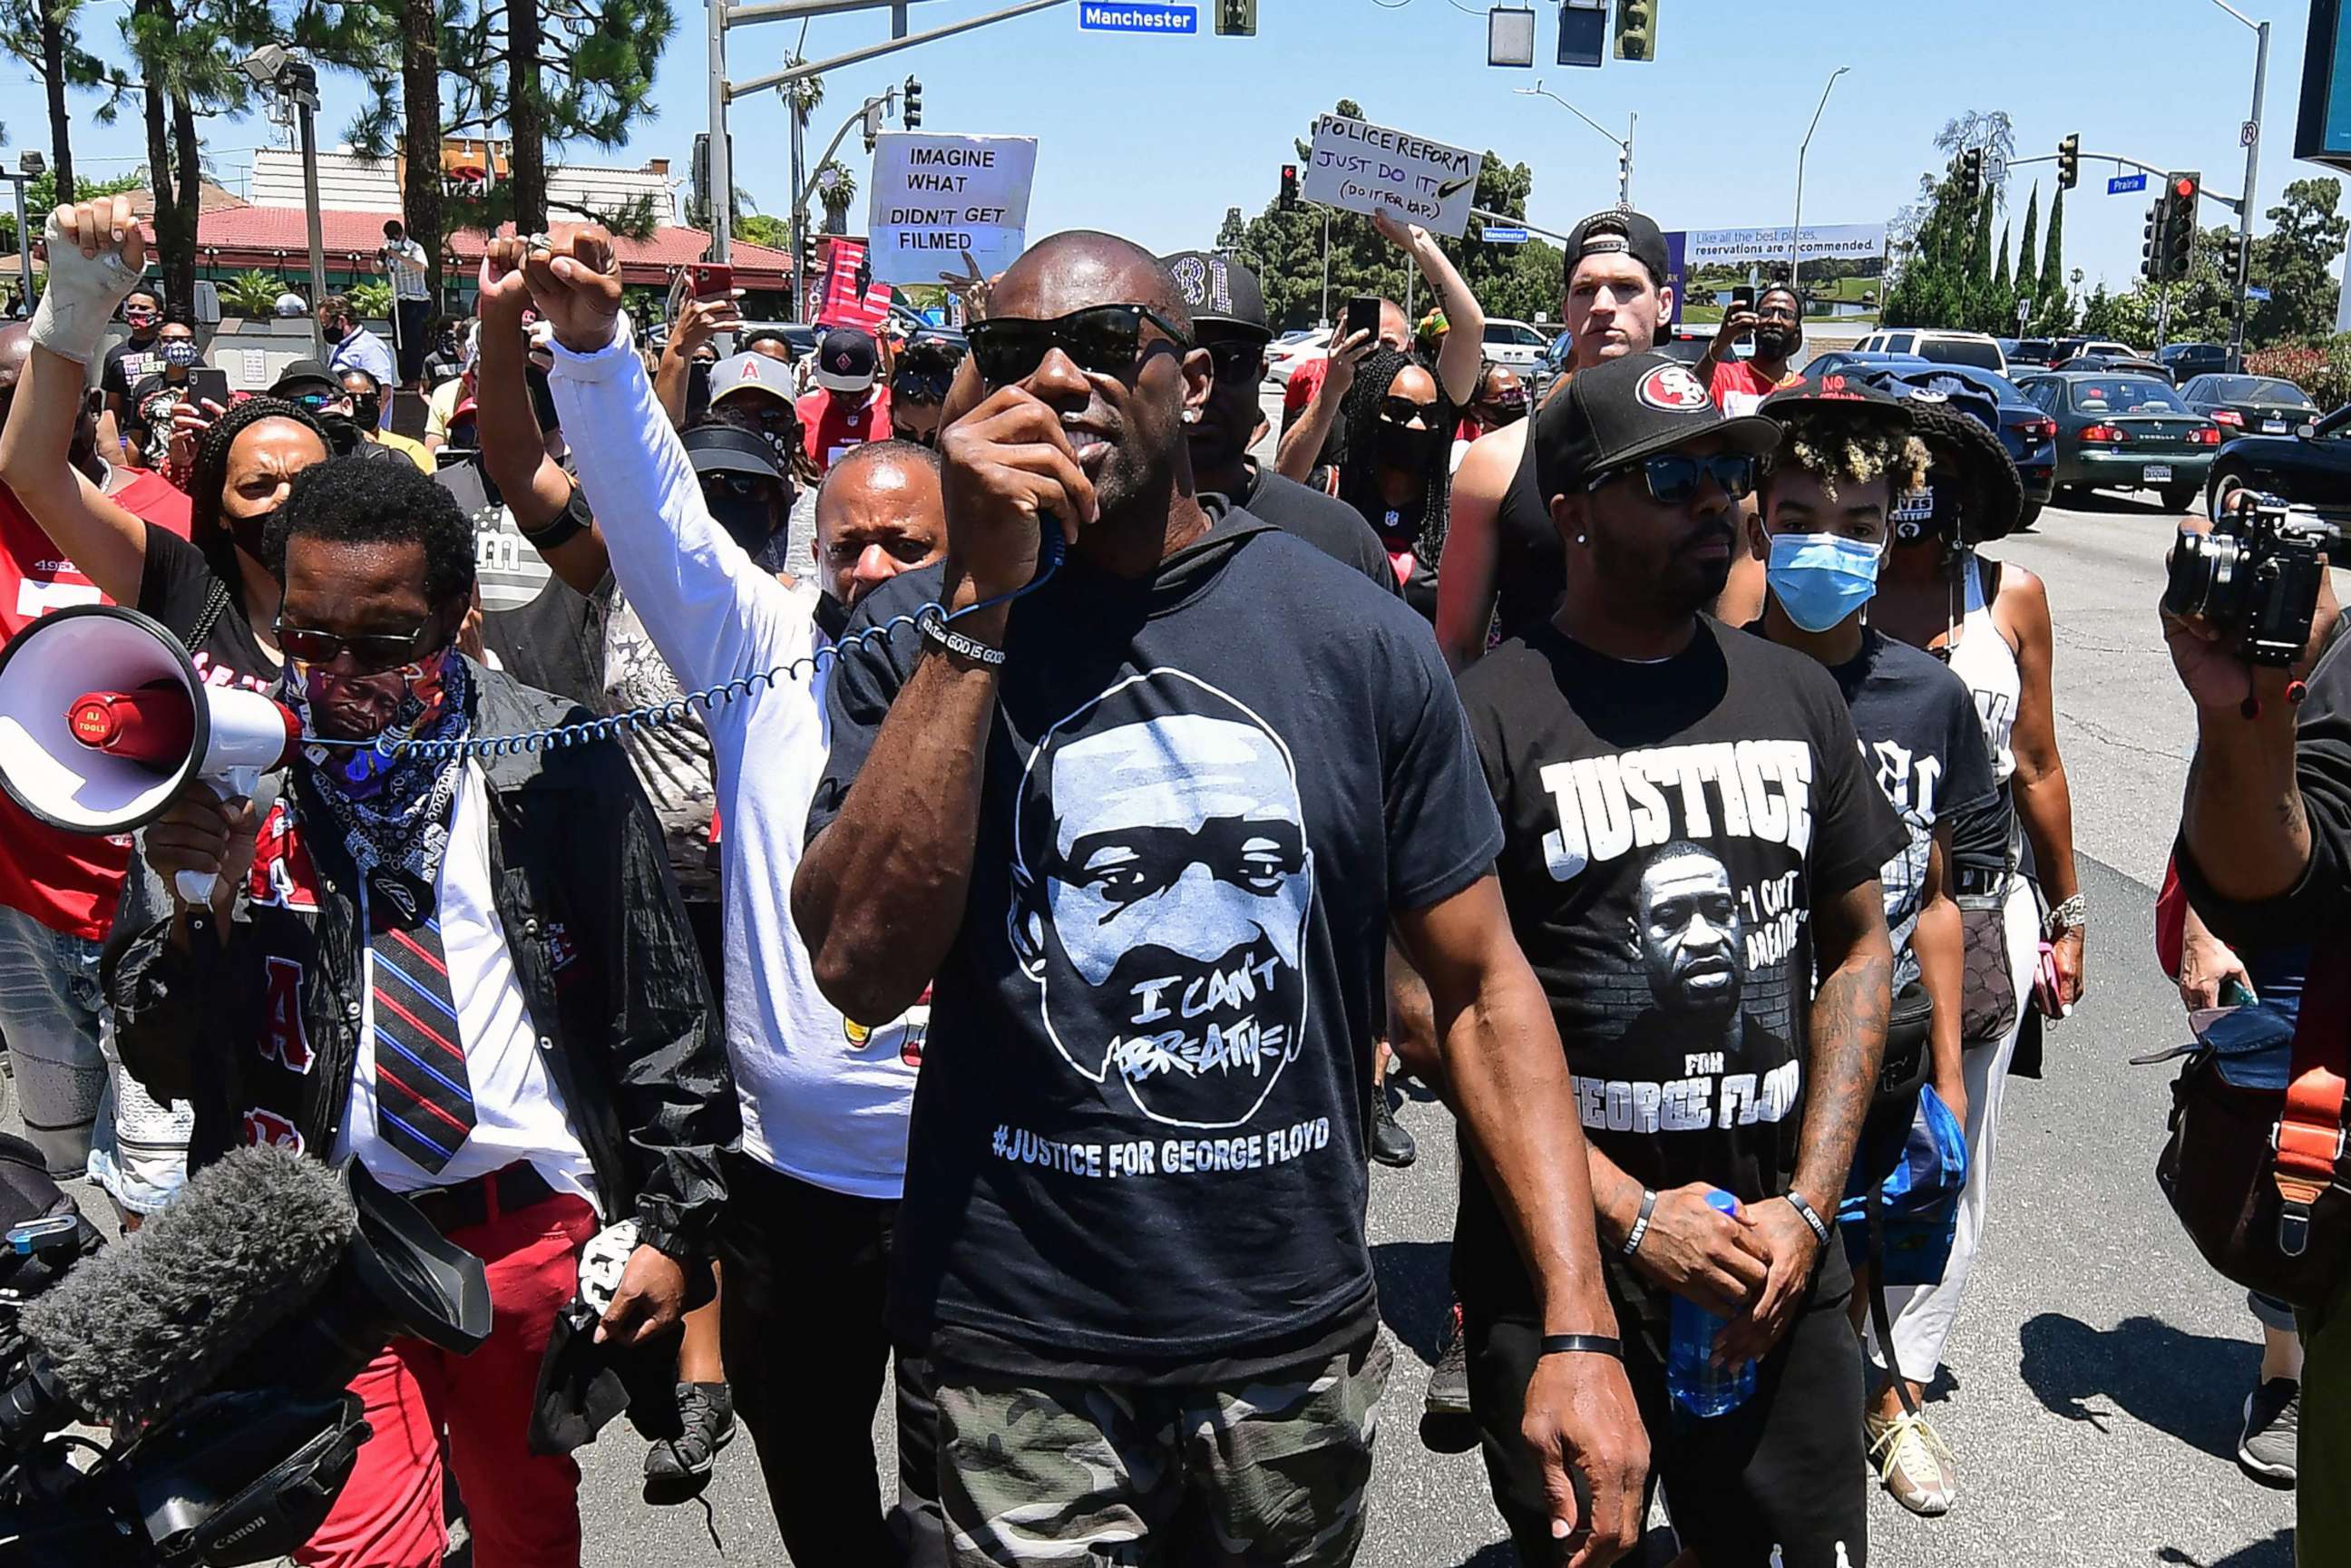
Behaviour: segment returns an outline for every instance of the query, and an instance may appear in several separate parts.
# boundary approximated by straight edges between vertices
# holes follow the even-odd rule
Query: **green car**
[[[2064,504],[2067,492],[2092,488],[2153,489],[2168,509],[2186,511],[2198,499],[2220,444],[2221,432],[2210,420],[2192,409],[2170,384],[2143,373],[2086,371],[2054,372],[2020,380],[2022,395],[2049,413],[2058,426],[2054,478],[2058,504]]]

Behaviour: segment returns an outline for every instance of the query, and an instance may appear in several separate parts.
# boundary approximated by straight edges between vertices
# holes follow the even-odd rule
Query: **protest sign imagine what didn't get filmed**
[[[936,284],[945,274],[962,274],[967,255],[981,277],[1002,271],[1021,255],[1038,141],[1030,137],[888,132],[878,137],[869,189],[869,256],[872,278],[890,283]]]
[[[1310,200],[1368,214],[1384,209],[1436,233],[1459,237],[1467,229],[1483,155],[1358,120],[1328,114],[1319,117],[1301,183],[1302,194]]]

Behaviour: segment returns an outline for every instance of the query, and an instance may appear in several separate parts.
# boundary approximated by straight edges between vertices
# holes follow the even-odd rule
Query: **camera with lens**
[[[2330,549],[2340,536],[2334,527],[2308,514],[2295,514],[2274,497],[2263,496],[2219,522],[2209,535],[2182,530],[2171,558],[2163,606],[2176,615],[2199,617],[2230,636],[2240,656],[2251,664],[2284,667],[2300,660],[2307,643]]]

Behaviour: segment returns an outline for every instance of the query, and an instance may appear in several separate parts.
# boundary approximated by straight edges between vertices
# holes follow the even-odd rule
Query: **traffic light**
[[[1218,36],[1255,37],[1258,30],[1258,0],[1217,0],[1215,31]]]
[[[919,130],[922,117],[921,85],[916,76],[910,74],[904,83],[903,96],[902,124],[906,131]]]
[[[2167,279],[2184,279],[2189,275],[2198,229],[2198,198],[2200,188],[2200,176],[2193,172],[2175,172],[2167,176],[2163,204],[2166,208],[2162,238],[2163,275]]]
[[[2057,183],[2060,190],[2070,190],[2076,186],[2079,179],[2080,137],[2078,133],[2070,134],[2060,142],[2057,154]]]
[[[1648,61],[1654,60],[1656,0],[1618,0],[1614,33],[1614,57],[1620,60]]]
[[[1283,210],[1294,210],[1299,205],[1299,186],[1297,165],[1286,163],[1280,166],[1280,197],[1279,205]]]
[[[2165,226],[2168,206],[2167,201],[2159,200],[2148,207],[2143,230],[2141,276],[2149,282],[2163,281]]]
[[[1980,200],[1983,186],[1984,154],[1980,148],[1970,148],[1962,152],[1959,163],[1959,177],[1963,197],[1970,204]]]

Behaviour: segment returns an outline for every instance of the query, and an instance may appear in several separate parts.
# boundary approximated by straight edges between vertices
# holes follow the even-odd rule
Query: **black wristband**
[[[571,496],[555,517],[537,530],[523,529],[517,521],[517,530],[535,549],[542,552],[560,547],[585,531],[590,521],[582,517],[584,507],[579,504],[579,492],[576,486]]]
[[[1559,1354],[1590,1354],[1605,1355],[1621,1361],[1623,1357],[1622,1343],[1618,1337],[1594,1334],[1568,1333],[1543,1335],[1540,1347],[1541,1355]]]

